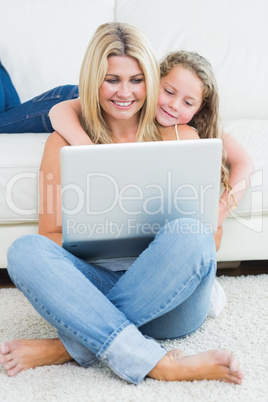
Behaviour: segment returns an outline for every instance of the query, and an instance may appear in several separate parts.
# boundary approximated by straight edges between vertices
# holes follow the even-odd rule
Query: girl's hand
[[[214,238],[216,247],[216,251],[218,251],[221,245],[222,236],[223,234],[223,230],[222,226],[219,226],[216,233],[215,232]]]

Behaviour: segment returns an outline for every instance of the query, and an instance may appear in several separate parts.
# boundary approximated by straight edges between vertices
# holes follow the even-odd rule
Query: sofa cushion
[[[54,87],[65,84],[78,84],[79,72],[83,57],[88,44],[94,32],[99,25],[114,20],[114,0],[99,0],[95,1],[79,0],[1,0],[0,49],[0,59],[9,72],[22,101],[28,100]]]
[[[46,140],[49,134],[0,134],[0,224],[6,224],[10,223],[14,224],[24,222],[34,222],[38,221],[38,173]]]
[[[150,41],[159,59],[161,59],[170,51],[185,49],[191,51],[197,51],[211,61],[220,88],[221,110],[222,118],[230,120],[239,119],[268,119],[268,82],[267,78],[268,64],[268,48],[267,44],[268,32],[267,16],[268,12],[268,0],[245,1],[241,0],[227,0],[223,1],[207,0],[198,1],[194,0],[183,1],[179,0],[117,0],[116,15],[117,20],[131,23],[143,31]]]

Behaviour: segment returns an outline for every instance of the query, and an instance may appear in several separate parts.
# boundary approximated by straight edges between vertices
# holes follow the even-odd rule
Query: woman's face
[[[185,68],[180,65],[177,65],[164,77],[160,81],[160,89],[156,117],[157,120],[160,125],[166,127],[178,124],[186,124],[190,122],[192,118],[199,110],[203,101],[203,93],[204,87],[202,82],[198,76],[192,71]]]
[[[99,90],[99,101],[103,111],[103,116],[107,124],[113,120],[128,120],[133,119],[139,121],[139,112],[144,103],[146,96],[146,87],[144,75],[136,59],[126,56],[110,56],[108,59],[108,69],[104,81]]]

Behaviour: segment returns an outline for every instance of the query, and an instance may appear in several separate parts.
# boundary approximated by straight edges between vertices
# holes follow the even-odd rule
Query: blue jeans
[[[78,85],[66,85],[57,87],[46,92],[28,101],[21,104],[18,95],[6,70],[0,62],[0,133],[42,133],[47,132],[49,133],[54,131],[49,118],[48,113],[53,106],[58,103],[66,100],[78,98]]]
[[[48,115],[50,109],[57,103],[70,99],[74,99],[78,97],[78,86],[70,85],[66,85],[64,86],[60,86],[46,92],[24,103],[18,105],[0,114],[0,133],[43,133],[45,132],[50,133],[54,131]]]
[[[136,384],[140,382],[166,354],[166,350],[152,338],[171,338],[184,336],[198,329],[206,319],[209,307],[211,290],[216,270],[216,253],[213,235],[196,233],[196,221],[185,218],[163,226],[147,249],[141,254],[126,272],[113,272],[80,259],[71,254],[47,238],[39,235],[26,235],[15,241],[8,251],[8,272],[13,281],[29,300],[38,312],[50,323],[57,328],[59,336],[69,353],[80,365],[87,367],[97,359],[104,361],[116,373],[125,380]],[[178,221],[183,226],[183,233],[176,229]],[[195,224],[195,235],[191,229]]]
[[[8,73],[0,61],[0,114],[20,104],[20,100],[16,90],[14,86]]]

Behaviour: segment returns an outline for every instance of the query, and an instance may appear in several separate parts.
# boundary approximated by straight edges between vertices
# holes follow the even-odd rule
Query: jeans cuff
[[[58,335],[60,339],[70,356],[81,366],[85,368],[87,368],[97,361],[96,355],[90,350],[80,343],[73,339],[67,336],[62,332],[58,331]]]
[[[143,336],[137,328],[131,323],[120,332],[102,354],[96,356],[103,361],[121,378],[131,383],[137,384],[143,380],[146,376],[167,353],[165,349],[153,339]]]

